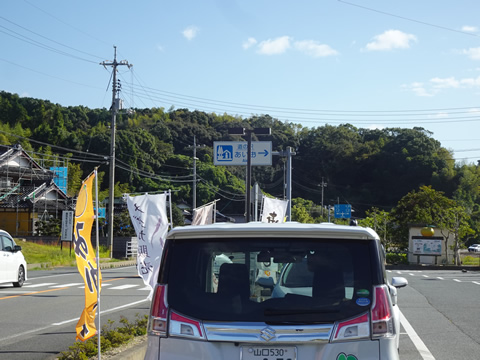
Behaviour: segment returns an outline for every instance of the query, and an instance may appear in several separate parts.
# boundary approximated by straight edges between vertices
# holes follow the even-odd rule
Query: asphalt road
[[[455,270],[443,271],[436,270],[410,271],[394,271],[388,271],[388,276],[403,276],[410,282],[406,288],[399,289],[398,299],[403,318],[401,319],[400,356],[401,360],[440,360],[473,359],[480,358],[480,272]],[[0,285],[0,360],[7,360],[53,359],[58,352],[65,351],[75,340],[75,325],[84,307],[83,280],[74,268],[49,271],[32,271],[26,284],[21,289],[13,288],[10,284]],[[100,307],[101,311],[100,318],[102,325],[108,324],[108,320],[114,320],[118,326],[121,315],[133,322],[137,314],[147,314],[149,310],[149,302],[145,300],[149,292],[136,274],[136,268],[132,266],[127,268],[106,269],[102,271],[104,285],[102,290]]]
[[[83,280],[75,268],[65,268],[49,271],[30,271],[28,280],[22,288],[13,288],[11,284],[0,284],[0,360],[23,360],[50,359],[60,352],[67,350],[75,341],[75,326],[84,307],[84,295]],[[106,325],[109,320],[115,321],[114,325],[120,326],[120,317],[124,316],[131,322],[135,321],[136,315],[148,314],[150,302],[146,301],[149,291],[138,276],[135,266],[102,270],[103,283],[100,301],[100,318],[101,326]]]
[[[404,276],[409,282],[409,286],[400,289],[398,298],[400,309],[403,314],[400,344],[400,360],[434,360],[480,359],[480,272],[453,270],[448,271],[432,270],[423,271],[390,271],[388,276]]]

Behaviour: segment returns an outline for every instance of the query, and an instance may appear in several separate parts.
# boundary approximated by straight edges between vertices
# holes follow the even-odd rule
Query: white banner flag
[[[138,245],[137,264],[138,274],[142,277],[145,284],[152,287],[148,298],[151,299],[154,287],[157,281],[164,244],[168,229],[168,221],[166,209],[166,204],[167,194],[160,194],[152,195],[147,194],[133,197],[127,196],[127,204],[130,216],[138,238]]]
[[[192,225],[201,225],[212,224],[213,222],[213,212],[215,203],[201,207],[197,208],[193,210],[193,214]]]
[[[262,215],[261,222],[268,223],[280,223],[285,222],[286,210],[287,210],[288,200],[282,200],[269,198],[264,195],[263,202],[263,211]]]

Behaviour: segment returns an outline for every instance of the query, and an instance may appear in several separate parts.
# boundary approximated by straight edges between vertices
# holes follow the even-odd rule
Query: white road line
[[[81,283],[69,283],[67,284],[63,284],[59,285],[51,286],[51,288],[55,288],[68,287],[77,286],[83,284]]]
[[[411,276],[415,276],[415,274],[411,273],[408,274]]]
[[[463,282],[461,280],[457,279],[453,279],[453,281],[459,282]]]
[[[401,311],[399,311],[400,317],[400,321],[403,327],[407,333],[413,343],[424,360],[435,360],[434,356],[433,356],[419,336],[417,334],[411,325],[405,317]]]
[[[22,337],[28,334],[29,334],[45,330],[50,328],[53,326],[58,326],[74,322],[78,322],[79,318],[78,317],[73,319],[67,320],[61,322],[50,324],[50,325],[34,329],[24,332],[16,334],[3,338],[0,339],[0,343],[9,340],[19,337]],[[144,299],[139,301],[138,301],[127,304],[110,309],[102,311],[100,311],[100,314],[103,314],[130,307],[141,303],[146,301],[150,301],[148,299]]]
[[[140,285],[132,284],[124,284],[126,285],[115,286],[117,287],[112,287],[109,289],[114,290],[122,290],[131,288],[139,286]]]
[[[480,285],[480,282],[472,281],[474,284]]]
[[[59,283],[41,283],[39,284],[25,285],[22,287],[34,288],[38,287],[47,286],[57,285]]]
[[[428,278],[430,276],[426,275],[422,275],[423,277]]]
[[[444,280],[444,278],[442,277],[437,277],[437,279]]]

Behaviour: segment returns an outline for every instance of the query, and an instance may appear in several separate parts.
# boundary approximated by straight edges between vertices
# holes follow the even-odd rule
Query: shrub
[[[408,264],[408,260],[407,255],[406,253],[388,253],[387,252],[386,257],[387,264]]]
[[[114,328],[114,321],[108,320],[106,325],[102,326],[100,342],[101,342],[101,353],[120,346],[127,343],[136,336],[145,335],[148,321],[148,315],[141,316],[137,313],[134,323],[130,323],[125,317],[121,317],[120,323],[123,325],[120,327]],[[69,347],[69,351],[62,352],[58,359],[59,360],[86,360],[97,355],[98,353],[98,340],[96,336],[89,339],[85,342],[76,342],[71,346]]]

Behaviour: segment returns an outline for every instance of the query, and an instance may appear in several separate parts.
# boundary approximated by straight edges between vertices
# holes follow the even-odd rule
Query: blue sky
[[[116,45],[118,61],[125,60],[134,67],[120,66],[118,75],[125,107],[148,108],[186,108],[245,117],[262,114],[311,127],[349,123],[361,128],[423,127],[452,152],[457,160],[476,164],[480,157],[480,2],[473,0],[404,0],[400,1],[362,0],[341,1],[335,0],[178,0],[172,1],[150,0],[129,1],[1,0],[0,5],[0,90],[46,100],[66,106],[84,105],[93,108],[109,108],[111,100],[111,67],[104,68],[100,63],[112,61]]]

